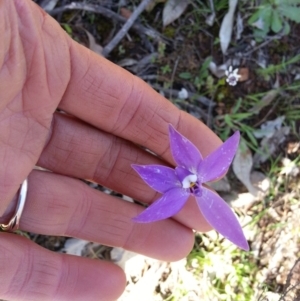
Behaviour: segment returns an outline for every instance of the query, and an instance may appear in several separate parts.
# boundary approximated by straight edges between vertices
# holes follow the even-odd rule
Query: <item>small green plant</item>
[[[275,33],[278,33],[282,31],[283,34],[287,34],[290,32],[290,28],[289,21],[300,23],[300,8],[298,5],[300,4],[300,0],[263,0],[261,4],[258,8],[256,12],[252,15],[248,21],[251,26],[255,27],[254,32],[257,38],[263,38],[271,31]]]
[[[288,67],[291,65],[298,63],[300,60],[300,55],[297,55],[287,60],[284,58],[282,58],[282,62],[276,65],[271,64],[267,67],[266,68],[257,70],[257,74],[261,75],[262,76],[267,80],[269,79],[269,76],[273,76],[278,73],[284,73],[288,72]],[[299,14],[299,18],[300,20],[300,16]]]
[[[199,286],[203,299],[200,300],[248,301],[256,301],[254,297],[254,291],[253,286],[257,269],[252,253],[238,250],[224,242],[221,243],[215,240],[213,234],[197,234],[196,239],[200,242],[200,246],[196,242],[193,250],[188,257],[187,265],[189,270],[201,279]]]
[[[68,35],[72,37],[72,33],[73,33],[72,29],[70,25],[66,23],[61,23],[61,25],[63,28],[68,34]]]
[[[121,55],[125,53],[126,51],[122,45],[121,44],[118,48],[118,52],[120,56]]]
[[[217,120],[220,127],[215,127],[218,133],[222,139],[226,140],[232,130],[234,131],[239,130],[242,134],[242,136],[249,138],[249,143],[247,140],[247,144],[251,149],[257,151],[258,143],[256,139],[253,134],[254,128],[248,124],[247,120],[255,114],[252,112],[246,112],[241,108],[243,99],[239,98],[229,114],[221,115],[216,117],[216,121]]]
[[[201,67],[198,74],[195,79],[194,82],[195,86],[197,87],[198,91],[202,88],[201,87],[205,82],[209,75],[208,68],[211,61],[212,61],[212,57],[207,57],[209,58],[206,58]]]
[[[165,55],[166,45],[165,43],[160,41],[158,44],[158,51],[159,57],[164,57]]]
[[[206,83],[208,76],[209,78],[209,73],[208,69],[209,65],[212,60],[212,57],[209,57],[205,59],[200,68],[197,75],[195,77],[193,81],[193,84],[197,87],[198,91],[200,90],[202,86]],[[187,80],[191,80],[193,79],[193,75],[189,72],[188,71],[186,72],[181,72],[179,75],[180,78]]]
[[[162,73],[162,74],[166,74],[171,72],[172,70],[169,64],[167,64],[165,65],[160,68]]]

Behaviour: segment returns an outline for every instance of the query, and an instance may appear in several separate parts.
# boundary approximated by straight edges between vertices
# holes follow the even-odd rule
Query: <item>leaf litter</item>
[[[234,19],[234,15],[238,1],[239,0],[229,0],[229,9],[227,13],[224,17],[221,26],[219,34],[221,49],[224,55],[226,53],[231,40],[233,29]]]
[[[165,4],[163,11],[163,26],[166,26],[170,24],[177,19],[183,14],[187,7],[189,3],[189,1],[187,0],[167,0],[167,2]]]

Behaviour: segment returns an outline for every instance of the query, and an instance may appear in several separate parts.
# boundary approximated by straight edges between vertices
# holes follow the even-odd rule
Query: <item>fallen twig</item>
[[[243,52],[243,56],[247,56],[258,50],[263,47],[264,47],[271,42],[278,39],[282,38],[282,35],[275,35],[268,38],[268,39],[252,49],[244,53]]]
[[[90,4],[78,3],[73,2],[69,4],[52,10],[45,10],[51,15],[56,15],[63,12],[71,10],[81,10],[96,13],[123,23],[127,22],[128,20],[120,15],[102,6],[98,5],[92,5]],[[157,41],[161,41],[163,39],[162,35],[155,30],[151,28],[148,28],[140,24],[134,24],[133,23],[132,28],[133,29],[140,34],[143,34],[148,36],[152,38]]]
[[[142,13],[150,2],[152,0],[142,0],[142,2],[138,5],[137,9],[133,12],[129,18],[116,35],[104,48],[102,54],[105,57],[110,53],[123,38],[127,33],[129,29],[133,26],[133,24],[141,13]]]
[[[45,10],[50,10],[54,8],[57,4],[58,0],[42,0],[40,4],[39,5]]]
[[[170,83],[171,81],[171,85],[170,89],[172,90],[173,88],[173,84],[175,75],[177,68],[180,58],[180,56],[178,57],[177,58],[174,65],[172,73]],[[171,98],[171,95],[168,97]]]
[[[203,96],[199,96],[198,94],[190,92],[188,92],[189,96],[189,98],[197,101],[201,103],[206,106],[211,107],[213,107],[217,104],[208,98]],[[170,95],[170,97],[178,97],[178,93],[181,91],[174,89],[168,89],[164,88],[157,84],[152,84],[151,86],[156,90],[162,91],[166,94]],[[145,80],[144,77],[143,79]]]

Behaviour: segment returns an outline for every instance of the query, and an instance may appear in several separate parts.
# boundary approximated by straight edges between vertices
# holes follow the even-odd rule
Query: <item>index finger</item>
[[[70,45],[70,51],[72,74],[70,81],[59,107],[69,113],[105,131],[148,148],[170,162],[168,134],[168,124],[171,124],[198,147],[203,155],[206,156],[220,145],[221,141],[213,132],[200,121],[188,114],[180,110],[154,90],[142,80],[128,72],[71,40]]]

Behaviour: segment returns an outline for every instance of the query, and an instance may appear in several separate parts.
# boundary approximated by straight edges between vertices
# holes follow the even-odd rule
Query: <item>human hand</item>
[[[193,230],[205,231],[210,229],[192,199],[184,207],[174,218],[155,223],[141,224],[132,222],[132,218],[144,209],[140,206],[126,202],[92,189],[77,179],[89,179],[145,203],[150,203],[158,197],[131,168],[131,164],[173,164],[168,137],[168,124],[172,124],[198,147],[204,156],[219,146],[221,142],[205,125],[189,115],[179,110],[141,80],[71,40],[54,20],[32,2],[28,0],[1,0],[0,5],[0,33],[2,40],[0,47],[0,138],[0,158],[2,165],[0,172],[0,223],[7,222],[15,207],[15,196],[20,184],[28,176],[29,188],[24,211],[20,223],[21,230],[48,235],[58,235],[76,237],[112,246],[116,246],[159,259],[167,261],[177,260],[187,255],[194,243]],[[19,236],[7,233],[0,233],[0,298],[11,300],[115,300],[122,292],[125,285],[125,274],[117,267],[110,263],[50,252]],[[148,148],[159,155],[161,159],[141,149],[138,145]],[[32,171],[36,164],[53,172]],[[57,107],[69,114],[56,113]]]

